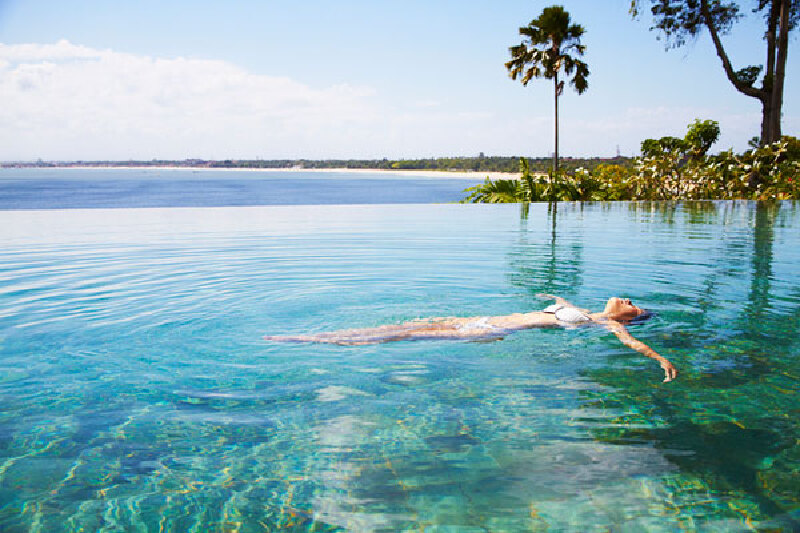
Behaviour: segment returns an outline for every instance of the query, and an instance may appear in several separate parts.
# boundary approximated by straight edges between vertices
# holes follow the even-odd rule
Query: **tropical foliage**
[[[461,203],[503,203],[549,201],[588,200],[596,200],[605,199],[602,192],[602,181],[598,179],[590,172],[581,166],[573,173],[561,173],[558,179],[553,179],[552,174],[536,174],[531,171],[528,161],[524,158],[520,158],[520,179],[504,179],[492,180],[488,178],[481,184],[464,190],[470,194]],[[601,164],[594,168],[598,171],[605,168],[612,168],[629,171],[625,166]]]
[[[637,158],[633,167],[611,164],[601,164],[592,169],[580,168],[562,175],[556,180],[548,180],[531,174],[525,160],[521,160],[522,180],[499,180],[507,183],[499,184],[488,179],[482,184],[465,190],[469,195],[462,201],[497,203],[503,202],[613,200],[800,199],[800,187],[797,180],[800,175],[800,140],[787,136],[774,143],[737,154],[730,150],[711,156],[706,153],[719,136],[719,126],[715,121],[696,121],[690,125],[685,138],[667,137],[645,140],[642,144],[642,156]]]

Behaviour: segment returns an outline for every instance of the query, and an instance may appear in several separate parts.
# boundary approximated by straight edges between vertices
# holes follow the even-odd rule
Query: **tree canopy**
[[[727,78],[740,93],[758,100],[762,103],[762,122],[760,140],[762,145],[773,143],[781,138],[781,112],[783,100],[785,73],[789,42],[789,33],[796,28],[800,13],[800,0],[751,0],[750,11],[764,17],[765,31],[762,37],[766,45],[765,64],[735,67],[724,46],[722,39],[745,14],[740,2],[717,0],[649,0],[651,13],[654,20],[653,30],[659,31],[665,36],[668,48],[676,48],[684,45],[704,31],[708,32]],[[647,0],[631,0],[631,12],[634,17],[638,16],[641,4]]]

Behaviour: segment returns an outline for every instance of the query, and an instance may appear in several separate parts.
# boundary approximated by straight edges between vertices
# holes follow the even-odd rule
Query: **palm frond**
[[[512,59],[505,64],[513,81],[520,77],[522,84],[526,86],[533,78],[553,79],[562,69],[568,76],[575,70],[575,76],[570,83],[580,93],[586,90],[589,71],[585,64],[572,57],[570,52],[582,57],[586,47],[579,42],[585,31],[583,27],[577,24],[570,24],[570,15],[560,6],[552,6],[544,9],[538,18],[532,20],[527,26],[519,28],[519,33],[524,39],[520,44],[508,48]]]

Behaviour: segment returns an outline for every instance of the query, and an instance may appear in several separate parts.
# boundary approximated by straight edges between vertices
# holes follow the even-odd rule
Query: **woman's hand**
[[[678,373],[676,368],[668,360],[664,359],[661,362],[661,366],[665,373],[665,378],[662,382],[669,382],[676,378]]]

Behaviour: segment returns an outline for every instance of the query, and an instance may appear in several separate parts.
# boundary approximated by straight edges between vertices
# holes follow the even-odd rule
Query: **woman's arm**
[[[579,308],[570,302],[565,299],[561,297],[546,293],[537,293],[536,297],[544,299],[551,299],[555,300],[557,305],[574,308],[586,314],[590,314],[592,312],[587,309]]]
[[[576,307],[566,300],[564,298],[547,293],[537,293],[535,296],[542,299],[552,299],[556,301],[556,304],[571,307]]]
[[[606,328],[617,336],[622,343],[642,354],[659,362],[661,367],[665,373],[665,377],[664,382],[668,382],[674,379],[677,375],[677,370],[672,363],[645,344],[632,336],[622,324],[614,321],[610,321],[604,324]]]

